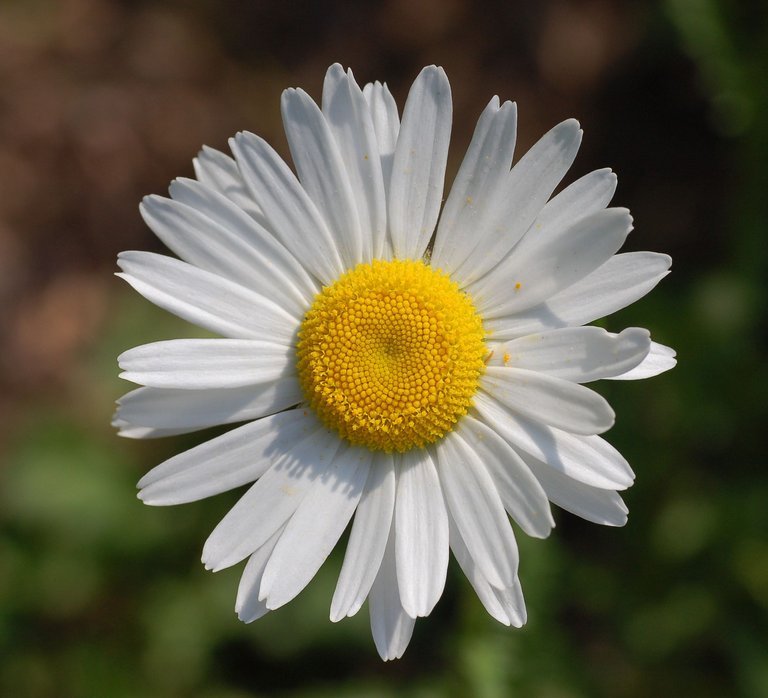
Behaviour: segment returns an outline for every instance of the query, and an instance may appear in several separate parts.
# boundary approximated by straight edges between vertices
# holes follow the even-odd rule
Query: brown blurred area
[[[411,81],[424,64],[439,63],[446,67],[454,92],[454,134],[449,173],[455,171],[481,108],[493,94],[517,100],[520,108],[519,153],[555,123],[569,116],[580,117],[587,133],[576,171],[612,164],[640,194],[635,201],[620,188],[621,204],[645,207],[643,247],[665,251],[687,244],[684,231],[713,223],[707,191],[715,186],[716,158],[705,156],[700,137],[713,138],[705,119],[670,126],[684,132],[654,135],[669,105],[643,106],[650,96],[667,99],[655,73],[662,72],[689,112],[701,108],[685,61],[656,67],[652,47],[643,44],[650,6],[637,2],[551,0],[540,3],[457,0],[386,0],[382,2],[212,2],[119,2],[115,0],[33,0],[0,4],[0,343],[0,416],[7,429],[17,401],[36,394],[71,390],[71,364],[99,332],[111,310],[110,299],[123,290],[111,274],[117,252],[129,248],[159,249],[136,210],[142,195],[163,192],[173,176],[192,176],[191,161],[202,143],[225,149],[227,138],[242,128],[259,132],[286,154],[279,113],[279,94],[285,86],[302,86],[318,98],[325,69],[334,60],[352,68],[361,83],[375,79],[387,80],[401,107]],[[672,141],[686,153],[684,166],[695,182],[680,175],[665,157]]]

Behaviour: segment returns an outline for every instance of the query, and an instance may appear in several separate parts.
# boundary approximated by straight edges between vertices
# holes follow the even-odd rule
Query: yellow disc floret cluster
[[[432,443],[447,433],[469,408],[484,367],[484,334],[481,320],[470,298],[446,275],[418,260],[375,261],[361,264],[318,293],[300,328],[298,346],[298,373],[306,399],[322,421],[348,441],[375,450],[403,452]]]

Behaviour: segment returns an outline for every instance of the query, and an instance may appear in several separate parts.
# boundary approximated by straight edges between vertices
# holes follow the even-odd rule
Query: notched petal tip
[[[433,65],[426,66],[422,69],[414,82],[414,86],[420,80],[435,78],[444,86],[450,88],[446,72],[442,67],[432,64]]]
[[[168,188],[170,196],[175,199],[182,191],[185,191],[191,188],[204,187],[202,183],[195,179],[187,177],[175,177],[170,183]]]
[[[230,147],[234,150],[234,145],[255,145],[260,143],[262,139],[257,135],[247,130],[241,130],[228,140]]]
[[[118,378],[138,385],[140,383],[133,378],[133,372],[127,371],[123,371],[118,374]]]
[[[649,342],[649,349],[650,347],[651,332],[646,328],[638,327],[629,327],[618,333],[618,337],[627,339],[646,340]]]
[[[513,101],[507,100],[501,103],[499,107],[499,111],[510,111],[516,115],[517,113],[517,103]]]

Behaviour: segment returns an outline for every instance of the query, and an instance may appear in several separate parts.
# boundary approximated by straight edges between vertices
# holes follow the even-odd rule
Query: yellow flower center
[[[403,452],[430,444],[445,435],[470,406],[484,367],[485,350],[483,324],[471,300],[448,276],[417,260],[374,261],[369,264],[361,264],[318,293],[302,324],[298,344],[298,374],[305,397],[323,422],[350,442],[376,450]]]

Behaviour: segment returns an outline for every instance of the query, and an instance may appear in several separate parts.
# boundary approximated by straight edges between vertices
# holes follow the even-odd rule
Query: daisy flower
[[[389,89],[378,82],[360,88],[351,73],[334,64],[326,74],[320,107],[301,89],[282,93],[282,116],[296,174],[261,137],[242,131],[229,142],[234,157],[205,147],[194,162],[196,179],[176,179],[167,198],[149,195],[141,204],[142,217],[177,258],[133,250],[119,255],[120,276],[149,301],[221,338],[181,339],[143,345],[120,355],[121,377],[142,386],[121,398],[115,421],[124,437],[148,438],[246,422],[155,467],[139,483],[139,497],[149,505],[187,503],[251,483],[206,541],[201,559],[214,572],[247,560],[237,594],[236,614],[247,623],[292,600],[309,583],[352,521],[330,613],[333,622],[357,613],[367,598],[373,639],[382,659],[401,657],[418,618],[429,614],[443,593],[450,549],[490,615],[507,626],[526,622],[512,519],[525,534],[544,539],[554,526],[550,503],[598,524],[622,526],[628,511],[618,493],[632,484],[633,474],[625,459],[599,435],[612,427],[615,415],[604,398],[583,384],[600,379],[640,379],[673,367],[674,351],[651,341],[647,330],[632,327],[616,334],[586,324],[618,310],[648,293],[668,272],[670,257],[649,252],[617,253],[633,224],[627,209],[608,207],[617,183],[610,169],[592,171],[552,196],[576,156],[582,133],[575,119],[556,125],[514,164],[516,104],[493,98],[480,115],[472,140],[441,211],[452,113],[450,85],[442,68],[425,67],[411,87],[401,118]]]

